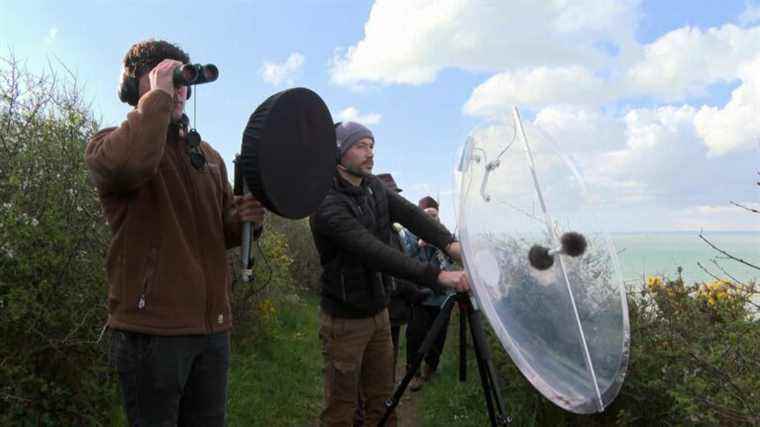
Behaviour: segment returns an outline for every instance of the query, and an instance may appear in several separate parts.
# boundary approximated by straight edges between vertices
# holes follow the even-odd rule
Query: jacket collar
[[[356,186],[351,183],[343,178],[337,171],[334,180],[334,186],[337,191],[348,195],[355,196],[360,196],[368,193],[370,186],[369,188],[368,178],[363,178],[360,186]]]

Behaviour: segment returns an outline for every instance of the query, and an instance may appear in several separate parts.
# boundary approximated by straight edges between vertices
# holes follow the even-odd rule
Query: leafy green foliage
[[[274,216],[271,216],[270,221],[271,227],[282,233],[286,238],[291,256],[290,272],[293,279],[293,285],[299,289],[309,290],[315,292],[319,292],[320,288],[320,284],[319,279],[321,271],[321,266],[318,253],[314,244],[309,224],[308,219],[296,220],[290,220]]]
[[[620,397],[611,410],[618,412],[620,420],[631,423],[668,421],[672,423],[685,420],[695,424],[754,425],[760,422],[760,362],[760,326],[753,300],[759,295],[754,284],[745,285],[721,281],[701,284],[685,285],[680,277],[674,280],[649,278],[645,291],[629,296],[632,335],[631,362],[628,376]],[[723,288],[719,282],[730,285],[730,291],[717,291]]]
[[[297,297],[293,294],[271,298],[276,311],[266,326],[268,331],[266,335],[260,334],[255,341],[234,341],[230,374],[228,398],[228,423],[232,426],[299,426],[312,425],[311,421],[316,419],[321,409],[322,401],[322,357],[320,352],[318,336],[318,299],[313,296]]]
[[[38,425],[89,424],[98,422],[111,405],[113,389],[102,346],[97,344],[97,338],[106,318],[103,258],[109,232],[101,219],[99,206],[83,161],[84,146],[98,126],[79,96],[79,89],[71,79],[59,81],[54,74],[35,76],[21,70],[12,58],[3,60],[0,71],[0,200],[0,334],[3,338],[0,357],[0,425],[26,423]]]
[[[282,295],[292,291],[291,285],[292,281],[289,268],[292,262],[287,240],[284,235],[269,224],[266,224],[265,229],[253,252],[255,262],[254,267],[254,279],[248,283],[243,283],[240,279],[240,252],[239,248],[229,252],[228,257],[234,274],[232,306],[235,323],[235,329],[232,335],[233,339],[239,342],[256,342],[272,338],[274,323],[278,314],[275,300],[278,295]]]
[[[755,285],[735,283],[725,280],[685,285],[681,279],[650,278],[640,291],[630,292],[628,296],[631,332],[630,362],[625,382],[616,400],[603,414],[581,416],[562,411],[534,390],[506,354],[490,328],[487,333],[508,413],[516,426],[553,425],[605,426],[610,425],[757,425],[760,421],[760,326],[757,308],[758,293]],[[426,425],[451,424],[473,426],[487,424],[487,415],[475,365],[470,362],[468,384],[456,384],[456,327],[452,327],[442,363],[443,368],[435,381],[425,387],[424,417]]]

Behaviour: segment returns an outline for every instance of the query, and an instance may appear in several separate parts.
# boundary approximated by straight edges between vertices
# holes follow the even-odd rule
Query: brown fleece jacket
[[[241,225],[231,219],[232,193],[223,160],[211,146],[204,142],[200,146],[208,162],[200,171],[191,166],[185,139],[169,126],[172,109],[172,99],[165,91],[153,90],[145,94],[120,127],[100,130],[86,146],[85,159],[98,192],[105,217],[113,232],[106,264],[108,284],[109,327],[157,335],[206,334],[228,330],[232,325],[229,295],[231,276],[225,254],[226,249],[239,245]]]

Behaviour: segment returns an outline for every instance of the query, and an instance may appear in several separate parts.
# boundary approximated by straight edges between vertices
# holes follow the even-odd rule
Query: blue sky
[[[526,119],[545,130],[571,154],[601,197],[617,200],[621,208],[608,221],[614,230],[760,229],[759,218],[728,204],[732,201],[759,208],[756,182],[760,146],[760,7],[747,1],[625,1],[583,0],[567,2],[463,0],[347,1],[223,1],[202,9],[198,3],[166,1],[25,2],[1,0],[0,5],[0,48],[5,56],[10,50],[33,71],[40,71],[57,58],[76,74],[104,127],[118,124],[129,109],[115,97],[121,59],[132,43],[149,37],[169,40],[182,46],[196,62],[213,62],[221,68],[219,81],[195,89],[196,115],[191,100],[187,110],[202,136],[218,149],[228,164],[239,150],[242,131],[248,117],[267,96],[291,86],[306,86],[321,94],[336,120],[354,118],[365,121],[376,135],[376,173],[391,171],[412,202],[427,194],[441,197],[444,222],[453,227],[452,170],[458,150],[473,129],[501,120],[512,105],[519,105]]]

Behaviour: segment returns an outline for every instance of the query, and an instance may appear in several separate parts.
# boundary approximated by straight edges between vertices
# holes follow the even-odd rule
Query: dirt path
[[[421,394],[412,392],[407,388],[396,411],[398,422],[398,427],[418,427],[422,425],[422,420],[420,404]],[[405,373],[405,368],[403,365],[397,367],[396,377],[399,382],[402,379]],[[317,417],[309,427],[319,427],[318,415]]]
[[[422,425],[421,408],[420,399],[422,395],[418,392],[412,392],[407,388],[396,411],[398,418],[398,427],[417,427]],[[405,373],[405,368],[403,364],[398,364],[401,365],[397,367],[396,378],[400,381],[403,377]]]

